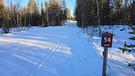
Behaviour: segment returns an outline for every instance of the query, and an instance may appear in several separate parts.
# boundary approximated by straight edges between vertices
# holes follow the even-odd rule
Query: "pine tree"
[[[65,0],[63,0],[62,4],[63,3],[62,9],[63,11],[63,20],[65,21],[67,18],[66,14],[67,16],[67,6]]]
[[[42,22],[42,26],[45,26],[45,13],[42,2],[41,4],[41,16]]]
[[[123,53],[127,52],[125,51],[130,52],[135,52],[135,44],[127,44],[125,40],[124,47],[123,48],[119,47],[121,48],[118,48],[122,50],[122,54]],[[134,35],[128,39],[131,39],[129,40],[135,41],[135,27],[133,25],[129,25],[129,26],[132,30],[132,31],[128,33]]]
[[[63,18],[64,14],[63,16],[62,6],[61,3],[60,3],[56,0],[50,0],[49,2],[45,2],[45,5],[46,9],[45,7],[46,17],[47,25],[50,26],[54,26],[61,25],[61,23],[62,23],[64,19]]]
[[[8,17],[6,9],[4,5],[3,0],[0,0],[0,28],[2,28],[2,32],[5,33],[9,33],[10,31],[9,30],[9,26],[5,23],[7,23],[6,20],[7,22],[7,17]]]
[[[129,40],[135,41],[135,27],[132,25],[130,25],[130,26],[132,30],[132,31],[128,33],[134,35],[128,39],[131,39]],[[125,46],[129,48],[128,51],[130,52],[135,51],[135,44],[125,44],[127,45]]]
[[[52,26],[56,25],[58,21],[57,22],[58,18],[56,15],[57,12],[58,14],[58,9],[59,5],[57,1],[55,0],[50,0],[49,6],[48,10],[47,10],[49,15],[48,16],[49,22],[51,26]],[[57,21],[56,19],[57,17]]]
[[[34,9],[36,8],[34,8],[36,4],[35,0],[29,0],[28,5],[28,9],[30,14],[34,13]]]
[[[71,18],[70,9],[68,7],[66,15],[67,20],[71,20]]]
[[[130,6],[130,24],[135,25],[135,17],[134,19],[135,15],[135,1],[132,1],[132,2]]]
[[[28,23],[29,25],[28,20],[28,8],[24,7],[24,9],[23,7],[21,12],[22,18],[22,24],[24,27],[28,27]],[[23,29],[26,30],[26,28]]]
[[[33,21],[32,18],[33,20],[34,9],[36,4],[35,0],[29,0],[28,4],[28,8],[29,16],[28,14],[29,18],[28,16],[29,20],[29,26],[33,25]]]
[[[46,26],[47,26],[51,25],[49,23],[49,10],[48,12],[49,8],[49,3],[47,2],[44,3],[45,9],[45,17],[46,23],[45,21]]]
[[[3,0],[0,0],[0,27],[4,26],[3,25],[3,13],[4,7]]]

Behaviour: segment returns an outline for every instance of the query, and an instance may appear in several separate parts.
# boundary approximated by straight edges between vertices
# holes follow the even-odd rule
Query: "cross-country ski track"
[[[102,53],[104,49],[102,48],[100,43],[101,39],[100,37],[96,37],[90,38],[88,40],[88,36],[81,31],[81,29],[76,26],[76,22],[75,21],[71,21],[66,23],[67,24],[63,26],[37,27],[32,27],[30,30],[18,32],[13,32],[6,34],[0,34],[0,76],[101,76],[102,74],[102,68],[103,58]],[[114,38],[113,47],[110,49],[108,57],[107,74],[109,76],[130,76],[134,75],[134,71],[132,71],[132,68],[127,68],[127,64],[124,64],[129,61],[133,61],[135,57],[131,54],[122,54],[120,50],[116,47],[120,45],[119,44],[123,45],[122,41],[119,40],[121,40],[119,34],[117,37],[117,34]],[[125,38],[123,36],[125,35],[121,34],[122,35],[123,35],[121,38]],[[116,38],[119,37],[119,39]],[[124,32],[119,32],[122,33]]]
[[[35,28],[28,31],[10,33],[8,34],[2,34],[0,38],[1,45],[0,48],[1,48],[0,53],[0,69],[1,67],[0,72],[2,76],[87,76],[93,73],[99,76],[100,76],[102,59],[101,61],[101,59],[91,47],[88,43],[87,39],[85,38],[78,27],[76,27],[76,22],[71,22],[73,23],[68,23],[64,26],[60,26],[43,28]]]

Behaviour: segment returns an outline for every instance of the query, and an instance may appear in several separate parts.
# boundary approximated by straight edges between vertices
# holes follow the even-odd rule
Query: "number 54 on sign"
[[[102,34],[102,39],[101,43],[102,47],[112,47],[112,44],[113,34],[111,34],[107,32]]]

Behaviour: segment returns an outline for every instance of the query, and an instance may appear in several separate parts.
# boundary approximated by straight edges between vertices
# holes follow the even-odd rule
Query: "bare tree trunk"
[[[97,8],[97,17],[98,21],[96,22],[98,22],[98,26],[100,26],[100,22],[99,15],[99,5],[98,0],[96,0]]]
[[[9,29],[9,25],[5,24],[8,23],[6,21],[6,17],[5,19],[6,14],[4,8],[4,7],[3,5],[2,12],[2,29],[3,33],[9,33],[10,32]]]
[[[99,4],[98,0],[96,0],[97,8],[97,16],[98,22],[97,20],[98,24],[99,32],[99,36],[101,36],[101,33],[100,22],[99,9]]]
[[[26,30],[27,22],[26,21],[27,19],[25,14],[24,25],[25,28],[23,29]]]

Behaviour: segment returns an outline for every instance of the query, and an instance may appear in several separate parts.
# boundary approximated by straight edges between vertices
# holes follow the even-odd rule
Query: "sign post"
[[[103,48],[104,46],[103,59],[103,63],[102,76],[106,76],[106,70],[107,62],[108,48],[111,47],[112,47],[112,43],[113,35],[107,32],[102,34],[102,39],[101,44]]]

